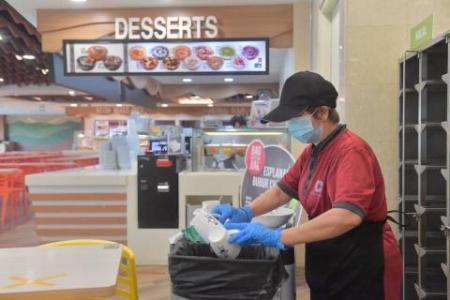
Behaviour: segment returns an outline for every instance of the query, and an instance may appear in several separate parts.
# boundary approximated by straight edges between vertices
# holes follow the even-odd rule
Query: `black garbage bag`
[[[169,271],[172,284],[172,292],[176,295],[193,300],[201,299],[216,300],[222,299],[245,300],[257,300],[272,299],[283,281],[288,277],[278,250],[257,245],[243,247],[237,259],[221,259],[216,256],[208,244],[193,243],[183,238],[171,247],[169,258]]]

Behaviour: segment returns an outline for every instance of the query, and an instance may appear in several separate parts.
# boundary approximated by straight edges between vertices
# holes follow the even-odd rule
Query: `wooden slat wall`
[[[126,229],[127,223],[126,216],[127,208],[126,204],[127,198],[127,193],[30,193],[29,198],[32,202],[32,208],[35,214],[35,223],[37,227],[37,233],[43,243],[60,240],[79,238],[86,239],[105,239],[120,242],[126,244]]]
[[[114,21],[116,17],[150,17],[154,18],[158,16],[187,16],[212,15],[216,16],[219,22],[219,37],[224,38],[255,37],[269,37],[271,48],[291,48],[293,44],[293,7],[290,3],[285,5],[245,6],[199,7],[154,7],[111,9],[79,9],[61,10],[56,9],[46,10],[38,10],[38,29],[42,36],[42,46],[44,52],[57,52],[62,50],[62,39],[96,39],[114,32]]]
[[[30,194],[29,199],[36,202],[40,200],[56,200],[60,201],[69,200],[103,200],[122,201],[126,200],[126,193],[92,193],[88,194],[84,193],[66,193],[62,194],[42,193],[38,194]]]
[[[56,224],[77,224],[81,225],[92,224],[118,224],[125,225],[127,224],[126,217],[40,217],[35,219],[35,224],[41,225]]]

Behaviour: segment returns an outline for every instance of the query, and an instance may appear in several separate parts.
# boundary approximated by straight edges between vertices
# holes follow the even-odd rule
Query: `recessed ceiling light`
[[[70,107],[78,107],[78,104],[76,103],[72,103],[71,102]]]
[[[0,78],[0,82],[4,82],[4,78]]]
[[[187,105],[206,105],[214,103],[212,102],[214,101],[210,98],[202,98],[198,97],[198,98],[193,97],[191,98],[182,98],[178,99],[178,103],[180,104]]]
[[[21,61],[23,60],[23,57],[21,55],[15,54],[15,56],[16,60]]]
[[[42,101],[42,97],[36,97],[38,96],[32,98],[37,101]]]
[[[34,55],[30,54],[26,54],[22,56],[23,59],[30,60],[34,60],[36,57]]]
[[[192,82],[192,79],[190,78],[183,78],[182,81],[186,83],[188,83]]]
[[[248,99],[253,99],[253,95],[246,95],[245,98]]]
[[[68,91],[68,94],[71,96],[75,96],[76,94],[76,92],[72,90]]]
[[[90,96],[85,96],[84,99],[90,101],[92,101],[94,98]]]
[[[123,107],[123,104],[119,103],[120,104],[116,104],[116,107]]]
[[[234,82],[234,78],[229,78],[231,77],[227,78],[224,78],[224,82]]]
[[[169,105],[165,103],[164,103],[160,105],[162,106],[160,107],[167,108]]]
[[[214,104],[209,104],[206,106],[210,107],[214,107]]]

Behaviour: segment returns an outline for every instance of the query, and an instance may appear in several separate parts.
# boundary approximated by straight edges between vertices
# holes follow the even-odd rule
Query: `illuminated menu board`
[[[211,40],[204,40],[128,41],[115,40],[75,41],[64,41],[65,71],[67,75],[140,75],[144,74],[161,75],[179,75],[183,74],[198,75],[214,74],[223,75],[231,74],[236,75],[240,74],[247,75],[251,74],[262,75],[269,73],[269,57],[268,52],[269,46],[268,39],[235,39]]]

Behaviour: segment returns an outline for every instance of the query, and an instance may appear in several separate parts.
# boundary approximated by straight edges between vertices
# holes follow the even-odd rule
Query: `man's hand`
[[[229,243],[236,243],[242,246],[252,244],[261,244],[270,247],[275,247],[279,249],[286,249],[280,239],[281,235],[281,229],[270,229],[266,227],[259,223],[255,222],[256,223],[228,223],[224,225],[228,229],[236,229],[241,230],[237,233],[232,235],[229,239]]]
[[[253,217],[253,212],[250,206],[245,206],[241,208],[236,208],[228,204],[222,204],[213,208],[211,212],[215,214],[219,215],[219,221],[223,224],[228,220],[232,223],[246,223],[250,222]]]

